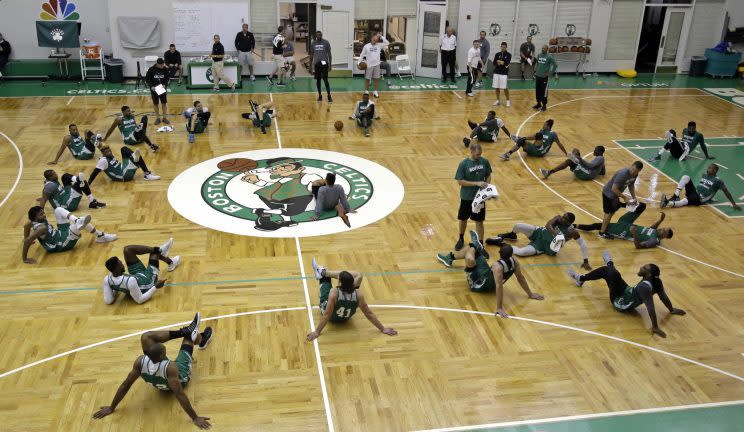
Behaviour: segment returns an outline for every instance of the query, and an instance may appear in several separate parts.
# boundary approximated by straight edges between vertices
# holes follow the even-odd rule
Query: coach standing
[[[482,81],[482,77],[487,73],[487,69],[488,61],[490,54],[490,44],[486,37],[486,32],[481,30],[479,41],[480,50],[480,54],[482,61],[482,67],[479,71],[478,78],[478,82],[475,87],[480,87],[483,85]]]
[[[245,23],[242,26],[242,31],[237,33],[234,44],[236,49],[238,52],[238,61],[246,66],[249,72],[251,81],[255,81],[255,78],[253,70],[254,65],[253,52],[255,45],[255,38],[253,33],[248,31],[249,25]]]
[[[224,56],[224,46],[221,44],[219,35],[214,35],[214,42],[212,52],[210,56],[213,62],[212,68],[213,86],[214,84],[213,91],[219,91],[219,86],[220,80],[224,81],[230,87],[232,91],[235,91],[235,83],[230,78],[225,75],[223,62]]]
[[[145,79],[150,90],[156,118],[154,124],[157,125],[161,123],[160,105],[162,105],[162,122],[165,124],[171,124],[166,117],[167,113],[167,88],[170,78],[170,74],[166,66],[163,58],[158,58],[155,64],[148,69]],[[157,87],[162,86],[162,88]]]
[[[512,55],[507,50],[507,42],[501,42],[500,47],[500,51],[496,53],[493,60],[494,68],[493,82],[492,86],[496,89],[496,93],[497,99],[493,105],[496,106],[500,105],[500,90],[503,89],[505,94],[506,100],[505,106],[510,108],[510,100],[508,86],[508,69],[511,62]]]
[[[534,59],[535,47],[532,41],[532,36],[527,36],[526,42],[521,44],[520,49],[520,59],[521,77],[523,81],[525,78],[525,70],[527,70],[529,78],[532,79],[534,70]]]
[[[548,93],[548,84],[551,73],[552,74],[556,71],[557,65],[553,56],[548,51],[548,45],[543,45],[541,53],[537,56],[536,61],[535,79],[536,83],[536,105],[532,108],[537,110],[546,111],[547,107]]]
[[[631,166],[617,171],[604,187],[602,193],[602,202],[604,215],[601,228],[599,232],[600,237],[610,238],[605,233],[612,216],[622,205],[619,198],[627,187],[632,199],[627,202],[629,206],[637,203],[635,191],[635,182],[639,174],[643,167],[643,163],[639,161],[635,161]]]
[[[472,91],[473,87],[476,83],[482,64],[482,60],[480,56],[479,40],[473,40],[473,46],[469,50],[467,56],[468,79],[466,89],[466,95],[472,97],[476,95]]]
[[[448,27],[446,31],[446,35],[442,36],[440,44],[442,75],[442,83],[446,82],[447,74],[447,68],[449,65],[450,73],[449,71],[450,77],[452,83],[456,83],[455,78],[456,47],[457,39],[452,28]]]
[[[310,45],[310,55],[311,73],[314,73],[318,95],[317,101],[322,101],[321,84],[321,78],[324,82],[327,94],[328,102],[333,102],[328,79],[328,73],[331,68],[332,63],[331,48],[330,44],[327,40],[323,39],[321,31],[316,31],[315,38]]]
[[[455,178],[460,186],[460,198],[461,200],[458,212],[459,228],[459,238],[454,248],[457,252],[462,249],[464,245],[464,234],[467,227],[467,223],[468,219],[472,219],[476,225],[476,232],[482,240],[484,237],[484,229],[483,222],[485,218],[486,211],[485,207],[478,213],[472,213],[472,207],[473,201],[479,189],[487,186],[490,181],[492,171],[490,163],[487,159],[482,157],[482,146],[478,143],[472,143],[470,146],[470,157],[461,161],[456,171]]]

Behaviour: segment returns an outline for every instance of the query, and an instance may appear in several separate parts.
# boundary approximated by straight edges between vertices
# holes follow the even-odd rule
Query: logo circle
[[[205,76],[208,82],[213,83],[213,74],[212,69],[210,66],[205,72]]]
[[[404,196],[404,185],[393,172],[374,162],[348,154],[319,150],[290,148],[249,151],[225,155],[202,162],[183,171],[171,183],[168,190],[168,200],[173,209],[189,220],[210,229],[246,236],[284,238],[317,236],[343,232],[370,224],[387,216],[399,206]],[[347,215],[351,228],[347,227],[334,208],[322,211],[316,221],[314,191],[329,172],[336,174],[336,184],[343,188],[351,213]]]

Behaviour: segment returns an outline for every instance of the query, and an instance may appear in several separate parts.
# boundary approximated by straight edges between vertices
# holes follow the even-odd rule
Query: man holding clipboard
[[[149,68],[146,74],[146,81],[151,93],[151,97],[153,102],[156,119],[154,124],[157,125],[161,123],[160,103],[162,105],[162,123],[167,124],[171,124],[166,116],[167,110],[167,86],[170,79],[170,75],[167,69],[163,58],[158,58],[155,64]]]

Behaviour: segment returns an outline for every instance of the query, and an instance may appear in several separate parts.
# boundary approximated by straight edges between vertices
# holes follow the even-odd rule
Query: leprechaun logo
[[[299,237],[330,234],[366,225],[380,219],[395,210],[402,200],[404,193],[402,184],[395,174],[378,164],[358,157],[329,151],[298,149],[272,149],[237,153],[205,161],[180,173],[169,187],[168,197],[172,207],[187,219],[212,229],[244,235],[267,237]],[[321,191],[321,187],[327,186],[328,173],[335,176],[335,186]]]

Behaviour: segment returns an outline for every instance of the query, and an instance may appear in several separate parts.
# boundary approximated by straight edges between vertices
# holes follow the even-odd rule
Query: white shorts
[[[245,52],[239,51],[238,54],[238,61],[247,65],[252,66],[254,65],[253,53],[251,52]]]
[[[274,54],[272,58],[273,62],[274,62],[277,69],[282,69],[280,68],[284,67],[285,61],[283,56],[282,55]]]
[[[494,88],[503,89],[507,89],[508,77],[508,75],[493,74],[493,80],[492,87]]]
[[[365,79],[378,79],[381,77],[380,66],[379,64],[375,66],[368,66],[365,70]]]
[[[288,57],[284,57],[285,64],[286,63],[294,63],[295,61],[294,57],[292,56],[286,56]]]

